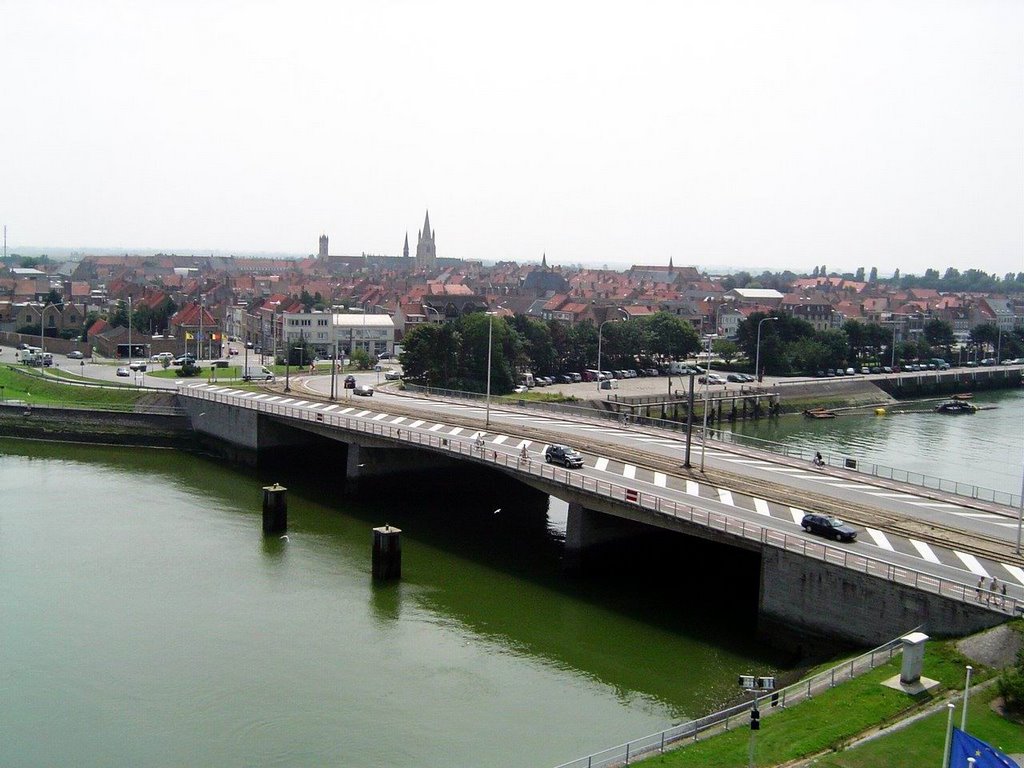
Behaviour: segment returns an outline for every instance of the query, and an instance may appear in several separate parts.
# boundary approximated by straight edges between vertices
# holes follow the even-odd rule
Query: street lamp
[[[775,321],[780,318],[772,316],[763,318],[758,323],[755,360],[755,376],[759,384],[762,379],[759,362],[760,356],[760,346],[761,328],[763,324],[768,321]]]
[[[601,377],[600,379],[602,348],[602,334],[603,326],[609,322],[616,322],[629,319],[629,315],[621,308],[616,308],[616,310],[622,314],[622,318],[609,318],[599,324],[598,342],[597,365],[598,374],[597,381],[597,385],[598,391],[600,391]]]
[[[710,334],[707,338],[707,364],[704,376],[704,400],[703,417],[700,471],[703,473],[705,465],[705,456],[707,441],[707,430],[710,395],[709,389],[710,383],[712,358],[711,354],[713,338]]]
[[[422,304],[420,307],[434,313],[439,317],[443,317],[442,313],[435,308],[428,304]]]
[[[493,317],[498,312],[486,312],[489,318],[488,323],[488,342],[487,365],[486,399],[485,418],[485,426],[489,427],[491,388],[492,339],[493,333]]]

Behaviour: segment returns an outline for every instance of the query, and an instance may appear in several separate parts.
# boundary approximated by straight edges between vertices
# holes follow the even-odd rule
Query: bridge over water
[[[681,468],[683,444],[677,435],[519,409],[487,409],[481,404],[382,395],[335,402],[305,394],[249,391],[198,383],[179,392],[194,429],[242,460],[256,461],[261,452],[273,449],[300,450],[314,436],[343,444],[347,481],[411,473],[427,467],[476,466],[482,472],[497,472],[570,503],[565,549],[579,555],[658,529],[725,544],[760,558],[759,633],[779,641],[792,634],[816,634],[870,644],[881,642],[919,625],[932,634],[968,633],[1003,621],[1024,607],[1024,560],[1015,554],[1011,540],[1016,523],[1016,510],[833,469],[819,472],[802,463],[730,446],[707,446],[705,473]],[[860,540],[852,544],[831,543],[803,533],[798,524],[806,510],[833,512],[838,510],[860,530]],[[572,442],[585,451],[584,468],[568,471],[543,462],[543,447],[552,442]],[[991,578],[1007,586],[1007,595],[988,595]],[[979,577],[987,588],[978,593]]]

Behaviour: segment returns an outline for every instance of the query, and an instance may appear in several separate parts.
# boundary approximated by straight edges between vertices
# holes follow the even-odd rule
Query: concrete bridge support
[[[763,549],[759,609],[759,634],[780,647],[793,643],[806,643],[808,634],[824,639],[838,639],[861,645],[877,645],[921,625],[922,630],[933,636],[969,634],[1002,623],[1006,617],[973,604],[952,599],[774,548]]]
[[[565,565],[571,569],[581,567],[588,552],[596,552],[623,540],[635,538],[651,530],[646,525],[624,518],[589,509],[576,502],[570,502],[568,506],[565,546]]]

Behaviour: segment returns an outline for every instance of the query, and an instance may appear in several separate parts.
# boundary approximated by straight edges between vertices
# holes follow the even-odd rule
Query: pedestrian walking
[[[977,599],[978,602],[982,602],[982,591],[984,587],[984,577],[979,577],[979,579],[976,587]]]
[[[998,589],[998,583],[996,577],[993,576],[989,587],[990,591],[989,600],[990,603],[995,601],[997,597]]]
[[[1005,608],[1007,600],[1007,587],[1005,583],[1003,583],[1000,588],[1001,602],[1000,607]]]

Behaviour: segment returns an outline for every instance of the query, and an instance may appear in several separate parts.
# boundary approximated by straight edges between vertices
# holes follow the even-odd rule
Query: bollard
[[[401,579],[401,530],[387,524],[384,527],[373,528],[372,570],[374,578],[380,580]]]
[[[287,489],[276,483],[274,485],[263,487],[263,533],[267,535],[283,533],[287,530]]]

